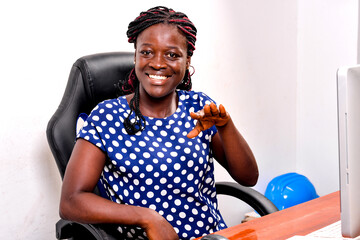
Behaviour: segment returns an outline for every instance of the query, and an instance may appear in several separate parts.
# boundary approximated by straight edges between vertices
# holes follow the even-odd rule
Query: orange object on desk
[[[230,240],[236,240],[240,239],[245,240],[275,240],[286,239],[296,235],[304,236],[314,231],[340,220],[340,196],[339,191],[335,192],[307,202],[256,219],[216,232],[216,234],[222,235]],[[200,240],[201,238],[196,239]]]

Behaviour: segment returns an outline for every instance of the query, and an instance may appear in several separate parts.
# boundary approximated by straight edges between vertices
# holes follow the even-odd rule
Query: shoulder
[[[125,113],[126,111],[126,106],[127,102],[125,98],[126,97],[120,97],[118,98],[117,98],[105,100],[99,103],[94,107],[89,116],[87,119],[91,121],[98,122],[107,121],[111,121],[115,119],[118,114]]]

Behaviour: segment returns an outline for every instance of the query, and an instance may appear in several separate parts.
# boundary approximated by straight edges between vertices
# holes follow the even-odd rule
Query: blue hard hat
[[[311,200],[319,197],[316,192],[315,188],[308,178],[303,175],[296,173],[288,173],[276,177],[270,181],[265,191],[265,195],[269,200],[273,202],[276,207],[280,210]]]

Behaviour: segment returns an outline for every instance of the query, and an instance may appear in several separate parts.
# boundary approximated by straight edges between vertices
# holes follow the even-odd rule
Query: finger
[[[204,116],[207,117],[211,117],[212,116],[211,112],[210,105],[205,105],[204,110],[203,108],[204,112]]]
[[[221,104],[219,106],[220,114],[219,112],[220,117],[223,117],[221,118],[226,117],[227,114],[226,113],[225,107]]]
[[[210,109],[211,109],[212,116],[216,116],[219,115],[219,111],[215,103],[212,102],[210,105]]]
[[[192,119],[196,119],[197,120],[201,118],[201,115],[199,113],[191,112],[190,111],[190,116]]]
[[[201,131],[196,125],[195,128],[187,134],[187,137],[190,138],[190,139],[195,137],[198,136]]]

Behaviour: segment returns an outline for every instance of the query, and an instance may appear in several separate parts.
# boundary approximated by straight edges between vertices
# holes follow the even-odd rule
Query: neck
[[[153,98],[140,88],[140,93],[139,91],[140,96],[139,105],[140,110],[143,116],[151,117],[156,118],[163,118],[171,116],[176,110],[177,109],[178,101],[178,97],[176,91],[173,92],[163,97],[159,98]],[[128,96],[128,103],[130,100],[133,96],[133,94],[132,94]]]

